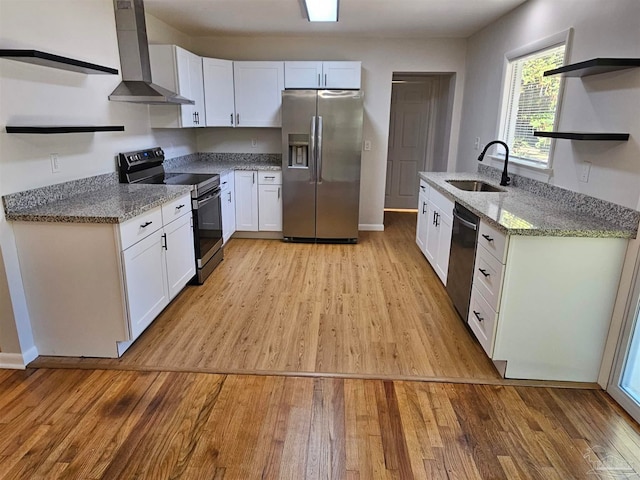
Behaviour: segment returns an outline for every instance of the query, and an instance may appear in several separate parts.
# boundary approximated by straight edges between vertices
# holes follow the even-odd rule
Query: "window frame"
[[[503,139],[505,132],[505,124],[511,90],[509,86],[511,78],[512,62],[526,56],[534,54],[540,51],[565,44],[564,65],[570,64],[571,43],[573,32],[573,28],[568,29],[506,52],[504,56],[501,87],[501,97],[496,129],[499,135],[495,138]],[[546,164],[521,158],[510,156],[509,160],[510,172],[543,181],[547,181],[553,176],[553,165],[555,149],[555,139],[551,139],[548,162]],[[564,94],[565,80],[562,75],[560,82],[556,112],[553,129],[557,131],[560,121]],[[503,150],[499,149],[494,153],[488,155],[489,160],[488,164],[495,167],[502,168],[505,156]]]

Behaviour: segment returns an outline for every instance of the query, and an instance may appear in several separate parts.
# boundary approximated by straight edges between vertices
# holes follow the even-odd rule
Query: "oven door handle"
[[[201,199],[194,199],[193,202],[193,207],[194,209],[199,208],[216,199],[220,197],[221,195],[221,190],[219,189],[212,193],[212,194]]]

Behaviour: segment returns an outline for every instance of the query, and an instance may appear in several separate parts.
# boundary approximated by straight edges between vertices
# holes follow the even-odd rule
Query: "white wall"
[[[3,127],[0,133],[0,195],[103,173],[115,171],[115,157],[118,152],[159,145],[171,156],[193,153],[196,149],[195,132],[188,130],[150,131],[147,106],[107,101],[107,97],[120,81],[120,75],[87,75],[8,60],[0,58],[0,125],[125,125],[125,132],[48,135],[6,134]],[[112,0],[0,0],[0,44],[4,48],[35,49],[120,69]],[[5,221],[3,211],[0,215],[0,246],[8,288],[0,288],[0,301],[3,305],[0,321],[0,349],[4,352],[23,353],[33,345],[11,223]],[[149,40],[156,43],[171,42],[188,46],[188,37],[152,18],[148,26]],[[61,172],[52,174],[49,156],[52,152],[59,155]],[[15,351],[19,344],[22,351]]]
[[[362,88],[365,94],[365,118],[363,138],[372,142],[372,151],[362,152],[361,194],[360,205],[360,224],[382,226],[383,216],[392,72],[456,73],[456,81],[451,138],[448,162],[450,170],[455,163],[462,98],[466,44],[464,39],[414,40],[380,39],[324,38],[320,39],[280,37],[201,37],[192,39],[193,52],[205,56],[238,60],[362,60]],[[198,145],[201,151],[234,151],[255,152],[260,150],[252,149],[250,141],[256,130],[208,129],[198,132]],[[265,133],[263,147],[273,153],[281,153],[279,129]]]
[[[460,134],[458,171],[476,171],[478,151],[473,150],[474,137],[480,137],[483,144],[497,137],[504,60],[506,52],[567,29],[573,26],[574,32],[568,64],[599,57],[640,57],[640,2],[636,0],[615,0],[609,3],[598,0],[531,0],[473,36],[469,40],[465,93]],[[631,136],[629,142],[586,142],[557,140],[553,162],[554,177],[550,180],[556,185],[633,208],[637,207],[640,194],[640,122],[637,117],[640,110],[640,68],[618,72],[581,78],[566,78],[558,130],[577,131],[629,132]],[[584,161],[592,162],[590,178],[588,184],[577,181]]]

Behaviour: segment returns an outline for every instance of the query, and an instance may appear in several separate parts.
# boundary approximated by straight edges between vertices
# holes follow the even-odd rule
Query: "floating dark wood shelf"
[[[124,131],[124,126],[45,126],[12,126],[6,125],[6,133],[29,134],[52,134],[75,133],[106,132],[113,132]]]
[[[580,77],[620,70],[640,67],[640,59],[636,58],[595,58],[590,60],[563,66],[562,67],[544,72],[543,76],[548,76],[560,74],[564,76],[576,77]]]
[[[627,133],[599,133],[577,132],[552,132],[534,131],[534,136],[541,137],[576,140],[599,141],[628,141],[630,135]]]
[[[0,49],[0,57],[23,62],[35,64],[65,70],[88,74],[109,74],[118,75],[118,70],[116,69],[56,55],[37,50],[13,49]]]

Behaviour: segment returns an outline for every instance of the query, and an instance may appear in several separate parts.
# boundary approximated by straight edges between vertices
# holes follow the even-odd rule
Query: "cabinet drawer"
[[[433,188],[431,188],[429,194],[429,200],[439,209],[441,214],[447,216],[452,219],[453,210],[454,206],[454,202]]]
[[[264,185],[275,184],[280,185],[282,182],[281,174],[282,175],[281,171],[258,171],[258,185]]]
[[[146,237],[157,230],[162,227],[162,212],[161,207],[156,207],[156,208],[123,223],[119,225],[122,248],[123,250]]]
[[[478,237],[478,245],[480,245],[487,249],[500,263],[505,264],[507,238],[505,234],[481,220]]]
[[[474,285],[471,297],[468,318],[468,324],[488,356],[492,358],[494,343],[495,331],[498,315],[478,292]]]
[[[162,205],[162,216],[163,224],[166,225],[172,221],[191,211],[192,207],[191,202],[191,198],[189,194],[188,194],[172,201]]]
[[[495,311],[499,311],[499,304],[503,272],[504,266],[490,253],[484,247],[480,245],[477,247],[474,271],[473,286],[484,298]]]
[[[428,183],[424,180],[420,178],[419,195],[426,195],[427,200],[430,192],[430,187]]]
[[[234,171],[230,171],[220,176],[220,184],[221,190],[225,191],[227,190],[233,185],[234,181]]]

